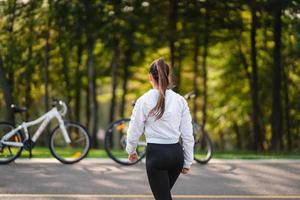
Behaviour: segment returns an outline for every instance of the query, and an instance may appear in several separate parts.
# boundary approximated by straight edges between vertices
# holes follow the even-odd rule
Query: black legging
[[[148,179],[152,192],[156,200],[172,200],[171,194],[171,190],[177,179],[183,167],[183,163],[184,159],[182,146],[178,143],[174,144],[158,144],[148,143],[146,153],[146,167]]]

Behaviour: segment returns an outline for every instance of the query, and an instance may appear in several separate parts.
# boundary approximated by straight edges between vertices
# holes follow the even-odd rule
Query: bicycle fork
[[[68,134],[63,120],[61,116],[62,115],[58,115],[56,116],[59,123],[59,127],[61,130],[64,138],[66,142],[66,143],[70,144],[71,142],[71,140]]]

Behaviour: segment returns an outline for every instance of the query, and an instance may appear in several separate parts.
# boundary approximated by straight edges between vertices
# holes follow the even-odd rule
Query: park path
[[[0,165],[0,200],[12,200],[26,199],[39,200],[82,199],[97,200],[95,199],[114,200],[153,199],[147,181],[144,163],[140,163],[134,166],[120,166],[107,159],[87,159],[78,164],[70,165],[64,165],[59,163],[53,159],[36,159],[28,160],[19,160],[9,165]],[[173,189],[174,199],[287,199],[300,199],[300,160],[213,160],[207,165],[194,164],[190,174],[188,175],[181,175]]]

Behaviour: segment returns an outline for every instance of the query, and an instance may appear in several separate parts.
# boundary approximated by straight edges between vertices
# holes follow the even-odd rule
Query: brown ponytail
[[[150,67],[150,72],[152,76],[158,85],[159,95],[157,103],[153,109],[149,112],[149,115],[155,116],[157,118],[155,119],[160,119],[164,113],[165,109],[165,93],[170,84],[169,75],[169,71],[170,71],[169,67],[164,61],[162,58],[159,58],[152,63]]]

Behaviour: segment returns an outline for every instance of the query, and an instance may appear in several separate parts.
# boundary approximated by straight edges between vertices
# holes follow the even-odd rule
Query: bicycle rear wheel
[[[141,136],[136,150],[139,158],[138,160],[134,162],[130,162],[128,159],[128,155],[125,149],[126,149],[126,142],[127,132],[130,120],[129,118],[125,118],[114,122],[110,125],[106,132],[105,137],[105,149],[109,157],[116,162],[123,165],[132,165],[137,163],[144,158],[145,154],[146,147],[146,143],[144,135]]]
[[[22,151],[23,147],[18,147],[1,143],[1,140],[5,134],[6,135],[9,132],[15,128],[13,125],[7,122],[0,122],[0,164],[7,164],[11,162],[17,158],[18,157],[19,157]],[[18,131],[6,141],[11,142],[20,143],[21,145],[22,141],[22,136],[20,131]]]
[[[198,124],[194,123],[193,126],[194,135],[195,139],[194,152],[194,160],[201,164],[207,164],[212,157],[213,152],[213,148],[212,143],[209,137],[206,132],[202,132],[201,128]]]
[[[61,130],[58,125],[55,129],[54,129],[50,135],[50,140],[49,147],[51,152],[54,157],[60,161],[65,164],[72,164],[78,162],[84,158],[85,157],[86,157],[89,151],[91,142],[90,137],[86,130],[81,124],[74,122],[65,122],[65,127],[70,138],[71,142],[70,144],[67,143],[64,138],[63,134]]]

